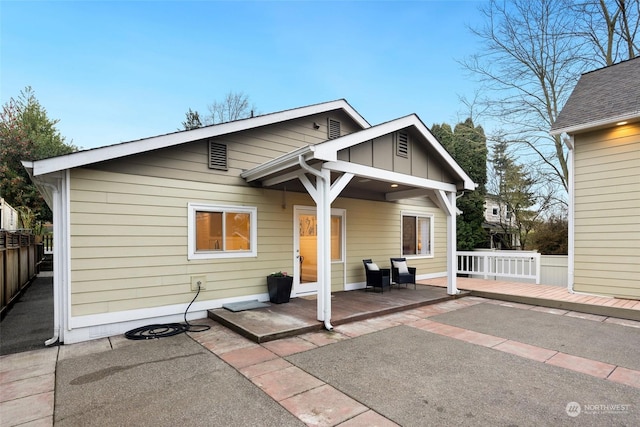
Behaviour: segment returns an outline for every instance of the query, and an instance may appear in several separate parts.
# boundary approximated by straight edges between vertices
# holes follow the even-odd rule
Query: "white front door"
[[[296,207],[294,209],[294,293],[296,296],[316,294],[318,290],[317,271],[317,224],[316,209],[307,207]]]

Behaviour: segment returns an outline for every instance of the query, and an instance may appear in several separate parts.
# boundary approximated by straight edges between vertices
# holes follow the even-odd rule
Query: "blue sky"
[[[58,128],[67,141],[85,149],[172,132],[179,128],[189,108],[206,113],[208,104],[222,100],[229,91],[246,93],[261,114],[344,98],[373,125],[416,112],[427,125],[446,122],[452,125],[465,118],[466,110],[459,97],[473,97],[476,86],[456,61],[481,49],[466,27],[481,25],[477,1],[420,1],[165,1],[3,1],[0,5],[1,28],[0,99],[2,104],[30,85],[50,118],[60,120]]]

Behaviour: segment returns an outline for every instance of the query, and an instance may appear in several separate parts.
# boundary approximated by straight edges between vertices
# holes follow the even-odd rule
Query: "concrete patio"
[[[407,296],[421,294],[411,288],[385,292],[384,297],[418,305],[338,323],[332,332],[322,330],[300,331],[299,335],[257,343],[212,320],[198,321],[212,327],[207,331],[148,341],[130,341],[121,336],[0,356],[0,426],[103,425],[200,425],[208,423],[230,425],[281,425],[354,426],[510,424],[527,425],[632,425],[640,416],[640,365],[636,356],[640,343],[640,321],[552,307],[557,301],[548,299],[546,305],[506,301],[506,290],[498,300],[473,296],[432,302],[406,302]],[[382,303],[382,294],[352,292]],[[633,317],[636,303],[618,307]],[[458,286],[470,289],[475,282],[461,279]],[[273,307],[295,307],[294,302]]]

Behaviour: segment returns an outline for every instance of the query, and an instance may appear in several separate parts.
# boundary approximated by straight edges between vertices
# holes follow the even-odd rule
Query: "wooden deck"
[[[238,333],[256,342],[260,343],[323,329],[323,323],[316,320],[317,302],[315,298],[291,298],[289,303],[279,304],[272,304],[268,307],[236,312],[230,311],[224,308],[209,310],[208,317],[228,327]],[[399,287],[383,293],[361,290],[332,293],[332,314],[331,323],[335,326],[346,323],[371,318],[465,296],[467,292],[454,296],[447,295],[446,289],[425,285],[417,285],[416,289]]]
[[[563,287],[478,279],[458,278],[457,285],[462,292],[460,295],[452,296],[446,294],[446,277],[420,281],[415,290],[411,287],[407,288],[394,288],[390,291],[382,293],[361,290],[342,292],[333,292],[332,297],[332,316],[331,323],[335,326],[346,323],[380,316],[469,295],[514,302],[632,320],[640,321],[640,301],[575,294],[571,294]],[[209,310],[208,316],[238,333],[258,343],[284,338],[322,329],[324,325],[316,319],[316,298],[291,298],[290,303],[280,304],[272,304],[268,307],[236,312],[230,311],[224,308]]]
[[[640,301],[635,300],[569,293],[565,287],[530,284],[515,282],[488,280],[467,278],[457,278],[457,289],[468,291],[474,296],[510,301],[548,307],[619,318],[640,321]],[[421,283],[446,288],[446,277],[422,281]]]

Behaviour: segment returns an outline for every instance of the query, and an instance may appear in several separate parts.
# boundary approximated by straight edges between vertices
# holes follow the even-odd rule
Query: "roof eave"
[[[254,168],[244,171],[239,175],[248,182],[258,181],[262,179],[296,165],[299,164],[299,157],[302,155],[308,161],[313,151],[313,146],[305,146],[291,152],[287,153],[269,161],[259,165]]]
[[[202,139],[209,138],[298,118],[326,112],[341,109],[364,129],[372,126],[344,99],[337,100],[263,115],[259,116],[186,131],[182,131],[123,143],[116,144],[37,161],[33,163],[33,172],[36,176],[122,157],[169,147]]]
[[[585,132],[591,130],[595,130],[613,126],[618,123],[624,121],[633,121],[640,120],[640,110],[623,114],[617,116],[595,121],[569,126],[567,126],[555,129],[551,129],[550,133],[552,136],[561,135],[562,133],[573,134]]]

